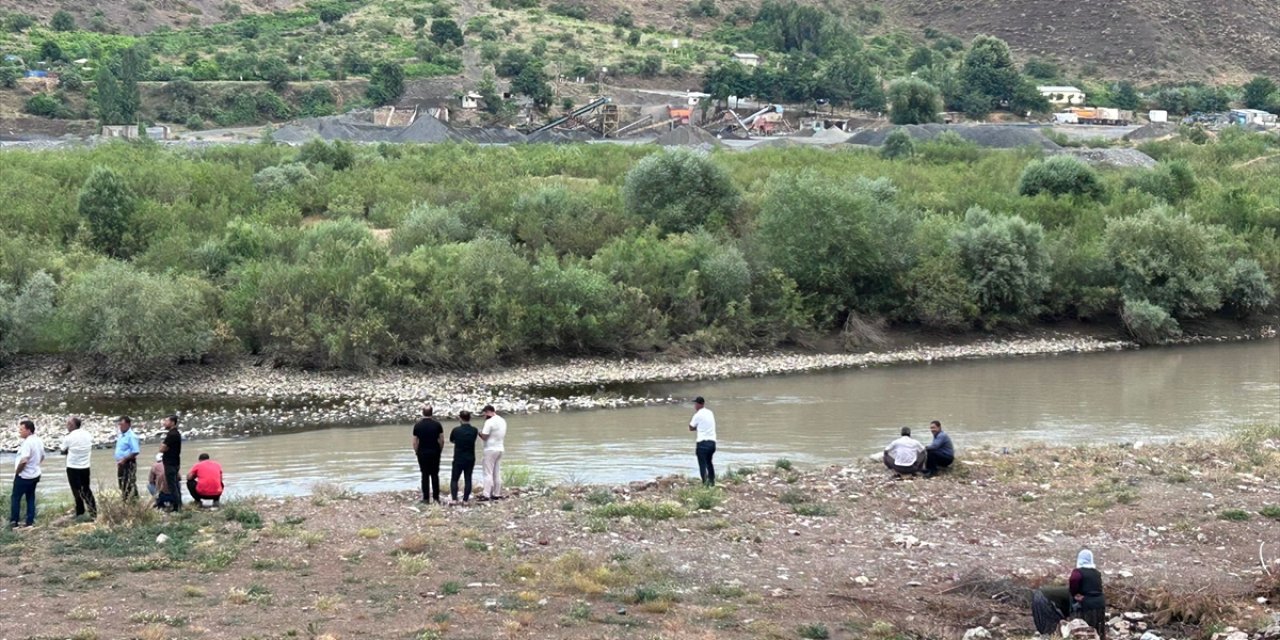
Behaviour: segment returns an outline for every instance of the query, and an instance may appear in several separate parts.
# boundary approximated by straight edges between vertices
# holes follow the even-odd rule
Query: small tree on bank
[[[94,248],[110,256],[119,258],[128,255],[123,243],[130,229],[137,206],[133,192],[125,180],[110,168],[97,165],[86,180],[79,194],[78,211],[87,224],[91,234],[91,242]]]

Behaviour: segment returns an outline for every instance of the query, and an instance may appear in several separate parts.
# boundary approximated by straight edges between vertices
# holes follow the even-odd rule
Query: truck
[[[1127,125],[1133,122],[1134,116],[1133,111],[1101,107],[1073,107],[1058,113],[1054,114],[1055,122],[1061,123],[1101,125]]]

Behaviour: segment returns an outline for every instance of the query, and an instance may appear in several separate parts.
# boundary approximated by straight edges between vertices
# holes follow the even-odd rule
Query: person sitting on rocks
[[[187,476],[187,485],[188,491],[198,506],[203,506],[203,500],[211,500],[214,508],[218,507],[221,496],[224,490],[222,468],[218,462],[211,460],[209,453],[201,453],[198,458],[198,463],[191,468]]]
[[[901,476],[918,474],[923,471],[926,461],[926,450],[924,445],[911,437],[911,431],[909,427],[902,427],[901,436],[893,441],[885,449],[883,458],[885,466]]]
[[[1034,591],[1031,604],[1033,620],[1037,633],[1043,635],[1052,635],[1058,633],[1064,620],[1070,616],[1072,599],[1068,587],[1058,586],[1046,586]]]
[[[949,468],[954,461],[954,448],[950,436],[943,431],[940,421],[935,420],[930,423],[930,430],[933,435],[933,440],[926,448],[926,466],[925,477],[931,477],[937,474],[940,469]]]

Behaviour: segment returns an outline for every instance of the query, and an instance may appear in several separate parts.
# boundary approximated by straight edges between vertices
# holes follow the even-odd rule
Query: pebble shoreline
[[[313,425],[380,424],[410,421],[424,402],[434,403],[438,415],[455,416],[458,411],[493,404],[500,412],[516,414],[623,407],[681,402],[686,398],[629,396],[607,392],[606,387],[619,385],[738,378],[839,369],[977,359],[1113,351],[1138,348],[1133,342],[1066,335],[978,342],[973,344],[911,347],[882,352],[791,354],[698,357],[674,361],[588,359],[477,372],[445,372],[396,367],[367,373],[306,371],[257,365],[247,360],[222,365],[174,367],[166,379],[138,383],[114,382],[70,369],[65,359],[34,360],[0,369],[0,409],[9,428],[24,415],[35,421],[48,446],[55,446],[67,414],[79,415],[98,446],[110,446],[117,434],[114,421],[121,411],[133,415],[139,435],[151,441],[162,433],[158,420],[169,413],[179,413],[185,437],[248,436]],[[554,398],[538,390],[596,386],[596,392]],[[18,441],[11,427],[0,434],[0,452],[14,452]],[[111,403],[111,410],[93,406]]]

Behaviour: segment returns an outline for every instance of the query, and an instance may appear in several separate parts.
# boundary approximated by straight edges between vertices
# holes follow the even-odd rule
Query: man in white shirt
[[[18,431],[21,442],[15,457],[15,477],[11,499],[10,528],[19,526],[20,506],[21,500],[25,498],[27,507],[25,522],[22,526],[29,527],[33,526],[36,518],[36,487],[41,476],[41,464],[45,458],[44,444],[40,438],[35,435],[36,428],[32,420],[21,420]]]
[[[487,405],[481,410],[486,419],[483,427],[480,432],[479,437],[485,442],[482,461],[484,476],[479,500],[494,500],[501,499],[501,472],[500,463],[504,453],[504,442],[507,426],[506,420],[497,415],[493,405]]]
[[[911,431],[909,427],[902,427],[901,436],[890,443],[884,453],[884,462],[886,467],[900,475],[914,475],[923,471],[926,459],[926,449],[924,445],[911,437]]]
[[[62,439],[59,449],[66,457],[66,471],[68,480],[75,502],[75,516],[79,518],[85,516],[86,510],[90,519],[97,519],[96,501],[91,488],[90,457],[93,445],[93,438],[87,431],[81,428],[82,422],[80,418],[73,416],[67,419],[66,427],[68,432]]]
[[[695,444],[695,452],[698,463],[700,477],[704,486],[715,486],[715,472],[712,459],[716,450],[716,424],[713,412],[705,407],[705,398],[700,396],[695,399],[695,412],[689,425],[689,430],[696,432]]]

